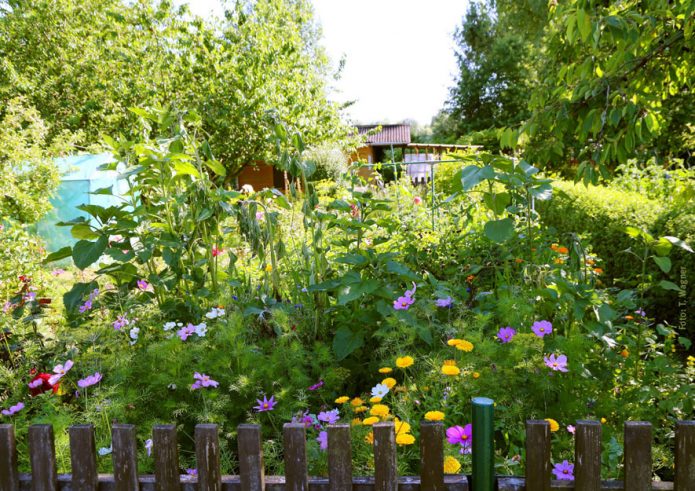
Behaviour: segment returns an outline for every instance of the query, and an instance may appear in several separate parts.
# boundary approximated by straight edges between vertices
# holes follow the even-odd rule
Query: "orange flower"
[[[481,375],[477,372],[473,372],[472,376],[474,379],[478,379],[480,376]]]
[[[557,248],[556,251],[557,252],[561,254],[568,254],[569,251],[568,248],[564,247],[565,246],[561,246]]]
[[[524,263],[524,260],[520,258],[516,258],[515,261],[518,264],[522,263],[523,261]]]
[[[625,318],[627,320],[633,320],[634,318],[634,317],[630,315],[626,315]]]
[[[466,280],[469,284],[470,283],[475,279],[475,276],[473,275],[468,275],[470,276],[467,276]]]
[[[589,258],[585,260],[588,265],[592,265],[595,264],[595,260],[590,258]]]
[[[598,275],[602,274],[603,273],[603,269],[601,268],[594,268],[593,271]]]
[[[629,351],[627,349],[623,349],[620,353],[620,354],[623,358],[627,358],[629,355]]]

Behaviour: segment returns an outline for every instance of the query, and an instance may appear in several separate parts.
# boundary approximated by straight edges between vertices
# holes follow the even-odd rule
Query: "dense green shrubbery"
[[[636,192],[617,189],[611,186],[586,186],[558,180],[554,182],[554,195],[551,201],[543,205],[541,214],[545,223],[555,228],[560,235],[580,234],[592,245],[594,252],[604,260],[605,275],[613,280],[617,286],[626,287],[630,278],[634,277],[641,267],[640,262],[631,254],[625,251],[629,249],[636,252],[638,248],[635,240],[626,233],[626,227],[630,225],[647,231],[656,237],[665,236],[677,236],[691,245],[695,236],[694,204],[671,203],[654,200]],[[645,293],[654,310],[651,314],[674,324],[678,323],[679,310],[673,307],[679,302],[678,292],[654,288]],[[681,285],[681,272],[691,272],[695,270],[695,257],[680,248],[675,248],[671,257],[673,263],[669,274],[662,273],[654,262],[649,262],[648,271],[660,279],[668,279],[677,285]],[[695,289],[687,288],[687,295],[691,306],[695,301]]]

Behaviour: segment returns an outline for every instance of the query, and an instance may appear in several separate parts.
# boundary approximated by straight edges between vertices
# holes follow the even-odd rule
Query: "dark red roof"
[[[399,144],[407,144],[411,142],[410,133],[410,126],[406,124],[387,124],[385,125],[357,125],[358,135],[363,135],[376,128],[381,126],[381,131],[377,133],[367,137],[366,142],[368,144],[376,145]]]

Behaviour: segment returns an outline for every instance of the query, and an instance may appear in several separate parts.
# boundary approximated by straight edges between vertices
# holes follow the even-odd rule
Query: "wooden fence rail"
[[[194,431],[198,478],[180,474],[176,430],[173,425],[158,425],[153,428],[154,475],[137,475],[136,431],[134,425],[114,424],[112,430],[113,475],[98,475],[94,431],[91,425],[72,426],[69,431],[72,474],[57,474],[53,430],[50,425],[31,425],[28,433],[31,474],[19,474],[17,466],[17,452],[13,425],[0,425],[0,491],[134,491],[256,491],[266,489],[272,491],[416,491],[493,491],[472,488],[466,475],[443,475],[443,424],[436,422],[422,422],[420,429],[420,477],[399,477],[397,473],[395,430],[392,421],[374,424],[375,476],[368,478],[353,477],[350,426],[346,424],[329,425],[328,430],[328,478],[310,478],[307,474],[306,439],[304,424],[287,423],[283,427],[285,476],[264,476],[260,426],[244,424],[238,427],[239,476],[222,476],[220,470],[220,451],[217,425],[199,424]],[[651,424],[643,422],[626,422],[624,429],[624,481],[601,481],[601,424],[594,421],[580,421],[576,423],[575,446],[575,481],[551,481],[551,435],[548,421],[529,420],[526,426],[526,478],[497,476],[495,489],[502,491],[533,491],[566,490],[589,491],[612,490],[638,491],[657,490],[695,491],[695,421],[679,421],[676,426],[674,483],[652,482]]]

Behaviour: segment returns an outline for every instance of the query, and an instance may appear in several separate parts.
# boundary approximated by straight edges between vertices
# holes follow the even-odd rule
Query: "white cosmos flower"
[[[386,385],[382,384],[377,384],[376,386],[372,388],[371,393],[373,397],[377,397],[382,398],[389,392],[389,388]]]
[[[204,322],[195,326],[195,333],[200,337],[204,337],[207,333],[207,326]]]

